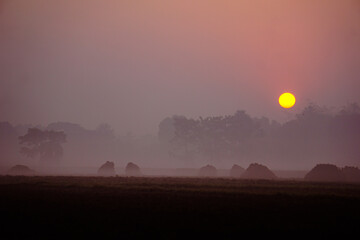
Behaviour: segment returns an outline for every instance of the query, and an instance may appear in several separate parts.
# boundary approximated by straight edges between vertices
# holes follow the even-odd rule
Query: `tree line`
[[[206,163],[210,163],[219,166],[228,166],[234,163],[245,166],[252,162],[264,163],[277,168],[303,168],[311,166],[317,163],[331,163],[341,165],[347,164],[356,166],[360,166],[360,108],[356,103],[349,104],[338,111],[312,104],[305,108],[291,120],[281,124],[265,117],[259,118],[251,116],[244,111],[238,111],[231,115],[222,116],[200,117],[195,119],[177,115],[165,118],[160,122],[157,135],[136,136],[130,133],[123,135],[116,135],[109,124],[102,124],[93,130],[88,130],[77,124],[63,122],[51,123],[47,127],[24,125],[13,126],[7,122],[0,122],[0,165],[29,161],[44,163],[61,162],[67,165],[89,166],[96,166],[106,161],[123,162],[135,161],[145,166],[200,166]]]
[[[282,124],[264,117],[260,118],[252,117],[244,111],[238,111],[233,115],[210,117],[194,119],[176,115],[165,119],[159,124],[159,139],[167,148],[169,154],[172,158],[183,160],[203,159],[214,164],[219,161],[240,163],[261,162],[276,164],[279,166],[284,165],[302,166],[308,163],[329,162],[341,164],[346,163],[360,165],[360,107],[354,103],[346,106],[336,112],[328,108],[310,104],[292,120]]]

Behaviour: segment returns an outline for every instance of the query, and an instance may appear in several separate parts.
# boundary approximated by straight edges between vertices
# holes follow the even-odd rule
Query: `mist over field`
[[[39,157],[28,157],[20,151],[27,144],[20,144],[18,137],[26,134],[30,127],[45,130],[64,131],[67,141],[61,144],[61,156],[59,168],[97,168],[106,161],[113,161],[116,167],[124,167],[129,162],[134,162],[145,168],[198,168],[207,164],[228,169],[235,163],[245,168],[254,161],[274,169],[289,169],[308,170],[318,163],[331,163],[340,166],[360,166],[360,122],[359,117],[360,85],[360,5],[358,1],[245,1],[114,1],[86,1],[0,0],[0,165],[8,167],[17,164],[40,167]],[[286,90],[294,93],[297,100],[293,109],[282,109],[276,99]]]
[[[292,120],[282,124],[264,117],[260,118],[251,117],[244,111],[238,111],[234,114],[225,116],[203,117],[196,119],[187,118],[183,116],[176,115],[165,118],[159,124],[157,135],[134,135],[130,133],[123,135],[117,134],[109,124],[101,124],[95,129],[87,129],[78,124],[66,122],[58,122],[52,123],[47,126],[37,126],[39,130],[61,132],[65,133],[66,141],[59,147],[62,151],[56,165],[60,173],[95,173],[94,170],[107,161],[114,162],[116,167],[123,169],[128,162],[134,162],[145,168],[199,168],[207,164],[211,164],[220,169],[230,169],[234,163],[245,168],[252,163],[264,164],[273,169],[282,170],[308,170],[320,163],[331,163],[340,167],[349,166],[359,166],[360,149],[358,144],[360,140],[360,107],[356,104],[351,104],[337,112],[330,112],[330,110],[313,105],[308,106]],[[28,165],[38,168],[45,163],[52,161],[53,156],[29,156],[20,150],[27,144],[21,144],[20,139],[28,133],[28,128],[32,129],[36,126],[27,125],[18,125],[14,126],[7,122],[2,122],[0,126],[1,156],[1,163],[2,167],[18,164]]]

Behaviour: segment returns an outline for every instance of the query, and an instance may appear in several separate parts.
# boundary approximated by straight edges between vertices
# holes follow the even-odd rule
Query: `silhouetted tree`
[[[159,128],[159,139],[161,130],[162,141],[168,142],[174,156],[179,159],[198,157],[213,163],[224,160],[233,162],[246,161],[241,164],[252,161],[271,162],[276,164],[303,165],[324,161],[335,163],[346,161],[346,163],[357,165],[360,152],[358,145],[360,141],[360,108],[358,104],[354,103],[349,104],[336,112],[333,108],[323,107],[311,103],[300,112],[294,119],[282,124],[270,120],[266,118],[253,118],[244,111],[238,111],[232,115],[191,119],[180,116],[174,116],[163,121]]]
[[[174,122],[173,118],[167,117],[161,121],[159,125],[158,138],[161,143],[167,143],[171,141],[175,136],[175,133]]]
[[[197,152],[197,148],[199,137],[199,121],[192,119],[188,119],[182,116],[173,116],[173,122],[175,130],[174,135],[175,135],[170,141],[174,147],[172,150],[172,155],[177,158],[188,159],[192,159]]]
[[[27,145],[21,148],[20,152],[26,156],[33,158],[39,156],[41,162],[58,162],[63,155],[63,149],[61,144],[66,142],[66,136],[64,132],[58,131],[41,130],[37,128],[29,128],[27,134],[19,137],[20,144]]]
[[[234,115],[200,118],[195,120],[180,116],[174,116],[173,118],[165,120],[161,125],[163,133],[166,125],[167,130],[172,128],[167,125],[172,124],[174,138],[167,138],[173,147],[173,153],[177,156],[183,156],[190,158],[197,156],[213,161],[224,159],[235,159],[249,151],[249,146],[250,140],[254,137],[262,135],[260,128],[260,123],[255,122],[245,111],[237,111]],[[166,140],[165,136],[162,140]],[[266,125],[266,119],[264,125]]]

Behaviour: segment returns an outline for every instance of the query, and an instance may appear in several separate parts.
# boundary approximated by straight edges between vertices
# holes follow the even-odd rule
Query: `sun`
[[[279,104],[284,108],[289,108],[293,107],[296,101],[295,96],[292,94],[287,92],[282,94],[281,94],[279,98]]]

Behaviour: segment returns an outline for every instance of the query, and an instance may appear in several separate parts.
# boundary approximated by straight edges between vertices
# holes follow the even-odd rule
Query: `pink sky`
[[[70,121],[92,128],[103,122],[109,123],[120,133],[131,131],[138,133],[155,133],[159,122],[165,117],[177,114],[193,117],[227,114],[243,109],[255,116],[264,116],[281,121],[287,120],[310,102],[336,107],[360,100],[360,2],[343,0],[273,1],[269,0],[247,1],[230,0],[226,1],[186,1],[182,0],[168,1],[94,1],[0,0],[0,120],[15,123],[40,123],[45,125],[54,121]],[[293,110],[285,111],[278,106],[277,99],[283,91],[291,91],[297,96],[297,103]]]

